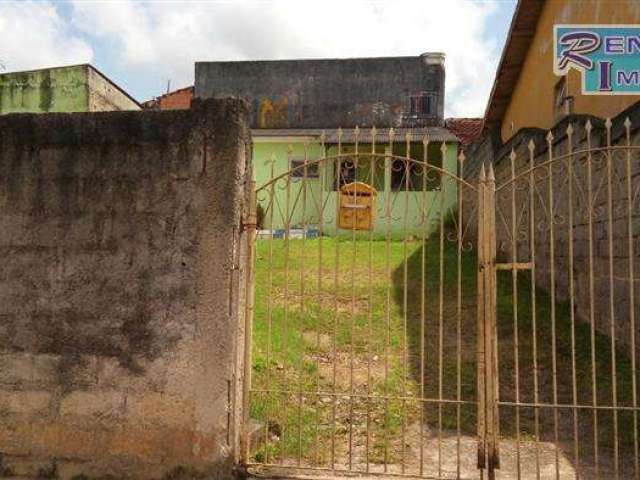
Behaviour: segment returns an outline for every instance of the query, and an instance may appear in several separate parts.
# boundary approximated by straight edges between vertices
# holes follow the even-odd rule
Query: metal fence
[[[508,436],[503,432],[503,442],[515,442],[512,458],[517,477],[548,478],[640,478],[638,461],[637,339],[638,292],[636,288],[638,263],[640,150],[632,141],[631,121],[626,121],[616,143],[612,142],[612,122],[608,120],[604,123],[603,140],[595,137],[593,124],[571,125],[557,139],[550,131],[543,144],[528,143],[524,152],[512,151],[508,159],[499,169],[503,179],[496,191],[496,217],[497,255],[518,266],[526,265],[526,272],[514,267],[503,281],[504,306],[497,339],[502,383],[498,402],[501,421],[510,425]]]
[[[464,154],[457,154],[454,145],[407,136],[398,143],[392,130],[379,146],[375,130],[367,132],[362,143],[359,130],[345,144],[339,131],[330,146],[322,136],[315,151],[308,143],[290,148],[280,167],[275,156],[268,162],[269,179],[255,190],[254,211],[248,218],[251,279],[246,309],[251,333],[245,395],[244,462],[265,474],[358,474],[464,478],[639,478],[636,323],[639,162],[628,121],[623,144],[613,144],[609,121],[605,145],[593,147],[590,123],[576,133],[571,126],[561,141],[549,134],[545,145],[512,152],[509,164],[483,167],[476,183],[464,180]]]

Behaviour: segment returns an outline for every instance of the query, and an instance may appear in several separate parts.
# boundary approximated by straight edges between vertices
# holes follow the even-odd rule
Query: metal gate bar
[[[565,137],[558,139],[550,132],[541,146],[530,140],[524,156],[515,149],[510,154],[510,169],[496,191],[498,254],[508,256],[514,268],[497,266],[497,270],[511,270],[511,329],[498,336],[501,368],[514,373],[508,376],[497,403],[502,418],[515,412],[516,449],[514,478],[590,478],[639,479],[640,472],[638,456],[637,345],[635,286],[636,254],[638,185],[637,168],[639,147],[632,145],[630,120],[624,122],[620,144],[614,146],[612,121],[608,120],[602,125],[602,146],[595,146],[594,127],[590,121],[578,126],[568,125]],[[533,444],[523,438],[522,432],[532,433]],[[500,441],[504,445],[511,441],[503,436]],[[523,326],[530,331],[527,340]]]
[[[485,173],[485,168],[482,164],[479,180],[478,201],[480,205],[478,227],[478,336],[477,360],[478,368],[478,468],[482,470],[486,469],[490,480],[495,479],[495,469],[500,468],[499,455],[499,419],[497,405],[498,392],[496,308],[496,267],[495,254],[496,250],[495,229],[495,178],[493,166],[489,166],[488,177]]]
[[[469,313],[462,306],[463,235],[462,210],[463,188],[473,192],[477,189],[445,168],[449,150],[445,143],[438,148],[442,164],[433,163],[429,139],[404,135],[404,142],[394,143],[395,131],[389,131],[382,151],[375,129],[364,133],[368,140],[361,144],[361,131],[355,128],[346,147],[340,130],[335,144],[326,144],[324,135],[320,138],[321,158],[309,161],[313,145],[304,144],[302,163],[281,174],[275,156],[270,163],[270,180],[257,190],[254,202],[263,205],[262,219],[271,231],[248,263],[258,262],[256,282],[262,282],[255,309],[264,328],[251,346],[265,348],[261,373],[244,372],[247,386],[243,451],[246,464],[295,468],[428,477],[445,475],[444,422],[454,422],[455,444],[446,439],[447,453],[455,451],[455,476],[461,477],[462,449],[462,407],[475,407],[475,397],[463,397],[462,380],[463,320]],[[339,202],[332,203],[329,182],[338,188],[351,177],[360,178],[361,168],[370,185],[397,183],[397,190],[383,193],[378,212],[381,233],[361,232],[354,225],[340,235],[329,237],[340,216]],[[306,325],[317,320],[325,301],[332,305],[323,327],[330,328],[326,362],[320,353],[312,353],[295,365],[287,365],[289,352],[307,348],[305,334],[313,333],[316,351],[321,352],[327,339],[321,328]],[[257,449],[250,447],[249,413],[257,405],[263,408],[262,440]],[[445,315],[445,277],[455,291],[451,314]],[[444,271],[449,241],[454,246],[453,276]],[[448,330],[455,330],[452,347],[443,341]],[[289,147],[286,160],[290,166],[298,153]],[[356,203],[355,185],[343,193]],[[307,239],[310,226],[318,230],[317,240]],[[454,368],[454,377],[445,377],[445,364]],[[276,238],[277,221],[282,221],[281,240]],[[321,171],[316,181],[310,175],[311,167]],[[397,144],[404,148],[402,156],[395,154]],[[426,452],[425,447],[430,441],[436,449]],[[286,417],[291,410],[296,412],[293,419]],[[445,217],[454,220],[451,226],[445,223]],[[366,372],[366,381],[355,379]],[[304,372],[313,363],[313,373]],[[315,445],[308,445],[310,433]]]
[[[612,123],[604,123],[604,146],[593,147],[593,126],[587,121],[578,137],[569,124],[565,152],[555,155],[558,140],[550,133],[539,148],[532,140],[522,152],[514,148],[505,167],[482,166],[476,186],[463,179],[464,154],[459,156],[456,172],[445,167],[447,145],[438,148],[442,163],[437,165],[429,138],[415,139],[410,133],[397,143],[393,129],[379,143],[375,129],[340,132],[286,152],[285,170],[277,155],[271,159],[269,180],[257,190],[252,204],[261,204],[268,235],[246,251],[259,287],[255,306],[258,337],[246,339],[247,356],[253,346],[259,357],[252,376],[250,357],[246,357],[243,461],[255,467],[276,467],[294,476],[306,471],[434,478],[484,478],[495,479],[497,470],[515,478],[639,478],[638,433],[636,289],[637,218],[639,146],[632,146],[630,121],[624,124],[624,145],[613,145]],[[357,207],[359,182],[380,188],[378,205],[369,208],[377,230],[361,231],[355,222],[339,231],[340,195]],[[477,224],[473,289],[469,289],[466,229]],[[248,426],[251,408],[263,423],[258,446],[250,446]],[[250,296],[252,278],[246,280],[248,334],[255,303]],[[463,201],[476,203],[475,221],[463,213]],[[472,469],[468,464],[470,440],[477,446]],[[617,303],[621,294],[629,301],[625,312]],[[470,361],[475,373],[471,390],[468,386]],[[469,322],[471,304],[476,308],[475,319]],[[621,238],[614,228],[627,230]],[[573,148],[581,140],[586,148]]]

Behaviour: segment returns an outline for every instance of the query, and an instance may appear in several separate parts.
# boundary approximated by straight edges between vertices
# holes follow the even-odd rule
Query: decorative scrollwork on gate
[[[321,135],[320,140],[279,150],[256,175],[262,177],[255,196],[259,212],[255,261],[256,276],[252,378],[246,407],[260,427],[257,444],[248,445],[245,460],[253,467],[300,468],[304,470],[443,477],[449,450],[463,456],[476,447],[461,440],[475,434],[476,390],[467,386],[475,373],[475,328],[474,291],[468,280],[477,277],[473,249],[477,218],[477,184],[464,179],[465,154],[456,155],[454,145],[408,132],[400,141],[393,129],[387,132],[357,129]],[[359,222],[363,211],[373,216],[373,223]],[[349,211],[352,222],[347,229],[342,222]],[[431,460],[429,450],[440,452]]]

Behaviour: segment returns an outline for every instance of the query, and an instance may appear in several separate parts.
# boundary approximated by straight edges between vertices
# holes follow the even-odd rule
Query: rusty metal
[[[592,139],[591,135],[592,131],[591,121],[587,121],[586,128],[588,149],[587,154],[587,175],[588,227],[588,249],[589,281],[589,310],[591,351],[591,377],[593,416],[593,437],[595,470],[594,472],[596,480],[600,478],[599,457],[598,412],[598,394],[596,364],[596,328],[595,307],[594,264],[594,237],[593,226],[594,222],[593,183],[593,177],[592,170],[593,162]]]
[[[496,263],[495,266],[496,270],[507,270],[511,271],[524,270],[531,270],[532,266],[532,262],[517,262],[513,262],[503,263]]]
[[[246,278],[245,321],[256,311],[259,337],[245,337],[245,352],[258,351],[261,362],[245,373],[242,459],[252,467],[299,477],[304,472],[434,478],[519,478],[640,478],[638,433],[636,279],[638,175],[639,147],[632,145],[631,122],[625,122],[621,145],[614,145],[612,122],[603,123],[602,146],[595,146],[592,123],[581,126],[580,139],[570,124],[561,139],[549,133],[539,146],[532,142],[511,152],[497,182],[493,164],[481,165],[477,183],[463,178],[466,159],[461,151],[451,166],[451,145],[406,133],[398,143],[393,128],[379,137],[375,129],[353,129],[346,144],[341,130],[330,133],[335,143],[305,139],[304,145],[288,147],[287,166],[297,147],[305,160],[295,168],[283,167],[277,154],[270,163],[270,179],[256,190],[255,200],[264,210],[263,240],[255,241],[248,234],[247,256],[256,258],[256,301],[249,297],[252,279]],[[380,190],[369,229],[361,230],[356,221],[340,229],[340,191],[355,206],[360,183]],[[262,423],[263,438],[250,447],[248,437],[249,410]],[[627,347],[633,354],[625,353],[619,340],[623,328]],[[630,305],[618,305],[617,298],[624,293]],[[568,141],[567,149],[559,151],[556,142]],[[465,238],[471,224],[477,236]],[[574,148],[575,141],[584,141],[586,148]]]
[[[517,227],[516,208],[516,193],[515,186],[511,185],[511,192],[511,262],[508,264],[496,264],[497,271],[503,269],[510,270],[512,275],[511,282],[513,294],[513,303],[512,308],[514,335],[514,340],[513,344],[514,356],[515,384],[516,393],[515,398],[516,402],[520,403],[520,364],[519,343],[518,304],[518,270],[529,270],[532,266],[530,262],[523,263],[518,261]],[[520,409],[516,409],[516,476],[518,480],[520,479],[522,474],[521,455],[521,420]],[[513,148],[510,154],[510,169],[511,179],[515,178],[515,164],[517,156]]]
[[[426,297],[425,293],[426,287],[426,249],[423,247],[421,255],[420,313],[420,397],[425,398],[425,348],[426,318]],[[425,223],[427,216],[427,197],[426,199],[427,184],[426,165],[428,165],[428,152],[429,138],[425,135],[422,140],[423,150],[423,161],[422,190],[422,201],[420,214],[421,221]],[[424,475],[424,454],[425,424],[424,404],[419,404],[420,414],[420,433],[419,474]],[[422,232],[422,239],[423,245],[427,240],[427,234],[426,230]]]
[[[576,328],[574,292],[575,292],[574,265],[574,249],[573,242],[569,242],[568,247],[569,260],[568,264],[569,274],[570,319],[571,325],[571,344],[572,402],[574,406],[572,410],[573,418],[573,437],[574,435],[573,455],[576,471],[580,473],[580,459],[579,418],[577,405],[578,399],[578,395],[576,367]],[[568,184],[567,186],[569,199],[573,199],[574,190],[573,141],[573,127],[570,123],[567,128],[568,154],[567,160]],[[573,238],[574,232],[574,215],[573,200],[570,200],[568,206],[568,234],[569,238]]]
[[[352,244],[351,261],[351,275],[350,282],[351,296],[349,326],[349,421],[349,433],[348,444],[349,458],[348,460],[349,470],[353,469],[353,447],[354,423],[352,420],[354,416],[354,346],[355,324],[356,294],[355,285],[356,277],[356,258],[357,252],[355,243],[356,239],[356,232],[358,225],[356,220],[351,226],[351,240]],[[354,137],[354,146],[353,167],[356,176],[360,164],[359,159],[359,140],[360,130],[356,126]],[[354,181],[352,184],[352,203],[356,203],[357,185]]]
[[[485,204],[486,175],[484,163],[480,170],[477,202],[479,206],[478,211],[478,224],[477,228],[478,242],[477,296],[478,300],[477,315],[477,347],[476,351],[478,372],[477,381],[478,409],[477,432],[478,440],[477,467],[482,470],[487,467],[486,422],[487,401],[485,384],[486,378],[485,329],[485,305],[486,299],[485,290],[486,286],[484,270],[486,265],[486,249],[482,247],[486,242],[487,231],[485,217],[486,213]]]
[[[531,274],[531,286],[530,293],[532,324],[531,336],[532,334],[533,366],[534,400],[535,404],[539,403],[539,379],[538,356],[537,322],[536,295],[536,267],[535,228],[536,224],[535,213],[535,194],[533,186],[535,185],[534,156],[535,144],[530,140],[528,147],[530,168],[528,175],[530,184],[528,200],[529,212],[529,253],[532,265]],[[540,426],[539,409],[535,408],[534,413],[535,464],[536,479],[540,480]]]
[[[458,176],[464,156],[453,157],[447,143],[438,143],[439,152],[431,159],[428,137],[414,138],[408,131],[397,144],[393,128],[380,137],[389,141],[380,145],[375,128],[361,134],[370,143],[360,144],[360,129],[354,129],[345,145],[341,130],[331,134],[337,143],[313,145],[313,139],[303,138],[304,146],[289,145],[286,154],[286,165],[303,153],[304,161],[284,171],[277,153],[270,162],[270,179],[256,190],[256,202],[262,206],[263,228],[255,257],[257,264],[257,324],[262,325],[252,347],[265,361],[245,386],[246,409],[264,423],[258,445],[249,446],[248,427],[243,432],[244,461],[254,468],[259,466],[283,469],[295,476],[294,470],[345,472],[432,477],[446,475],[449,448],[453,454],[457,476],[463,475],[462,409],[477,405],[475,396],[463,395],[462,361],[463,305],[463,248],[462,200],[465,192],[476,192],[476,186]],[[371,218],[376,227],[361,232],[356,222],[337,231],[340,205],[336,197],[340,188],[354,205],[358,182],[386,186]],[[454,250],[454,316],[444,314],[449,300],[444,286],[450,242]],[[445,439],[445,408],[451,406],[446,418],[455,422],[455,443]],[[444,343],[448,328],[455,331],[455,354],[451,359]],[[424,444],[432,442],[439,458],[427,461]],[[417,317],[413,317],[413,288],[417,288],[415,301]],[[445,376],[449,363],[456,373],[453,377]],[[311,168],[319,170],[318,179],[308,175]],[[295,363],[290,359],[306,351]],[[434,340],[429,346],[425,340],[431,335]],[[453,164],[445,164],[445,159],[454,158]],[[317,230],[317,239],[307,236]],[[430,367],[428,357],[437,363]],[[433,434],[426,427],[431,422]]]
[[[498,257],[506,256],[510,260],[495,265],[499,278],[502,271],[511,272],[511,292],[512,326],[497,338],[500,351],[512,350],[511,361],[501,354],[501,368],[506,366],[510,377],[497,402],[501,417],[515,415],[515,430],[499,441],[517,451],[506,467],[516,477],[593,479],[640,479],[640,461],[638,457],[637,341],[637,221],[640,188],[637,175],[640,147],[632,144],[632,124],[628,119],[617,127],[608,119],[596,128],[590,120],[581,126],[569,125],[559,138],[550,132],[539,146],[532,141],[528,144],[528,159],[512,150],[510,175],[497,187]],[[521,307],[518,292],[523,287],[529,290],[529,299]],[[529,336],[522,331],[524,319],[528,322]],[[529,350],[524,352],[520,343],[524,338]],[[505,318],[501,318],[500,327],[506,329]]]
[[[444,231],[444,219],[445,215],[444,206],[444,202],[446,185],[444,176],[440,176],[439,215],[439,258],[438,305],[438,398],[440,401],[438,404],[438,466],[437,473],[440,478],[442,474],[442,417],[443,381],[444,331],[444,240],[445,236]],[[445,158],[446,152],[446,144],[442,142],[441,149],[442,158]]]
[[[554,206],[553,183],[553,145],[554,137],[551,131],[546,137],[549,162],[547,177],[547,203],[549,220],[549,258],[550,262],[549,275],[549,295],[553,300],[556,296],[555,253],[555,223],[553,220],[555,210]],[[553,403],[558,403],[557,384],[557,352],[556,301],[551,300],[551,333],[552,367],[552,377]],[[558,409],[553,409],[553,432],[554,444],[558,444],[559,440],[558,425]],[[555,475],[558,480],[560,475],[559,458],[559,451],[556,447],[554,454],[555,466]]]
[[[456,286],[456,399],[458,402],[462,399],[462,317],[462,278],[463,274],[462,265],[463,235],[457,235],[456,254],[456,265],[457,269],[456,274],[457,279]],[[460,479],[461,473],[461,423],[462,415],[461,406],[459,402],[456,407],[456,477]],[[462,189],[457,189],[457,225],[462,229],[463,221],[463,203],[464,199]],[[464,177],[464,166],[465,156],[462,150],[458,156],[458,172],[461,177]]]
[[[372,393],[372,389],[371,384],[372,380],[371,371],[371,366],[373,354],[371,348],[371,344],[373,336],[373,242],[373,228],[369,229],[368,246],[368,277],[369,283],[367,313],[367,349],[366,353],[367,359],[367,381],[366,385],[368,398]],[[371,429],[371,414],[372,406],[369,397],[366,402],[366,438],[365,451],[366,472],[369,473],[370,469]],[[376,165],[376,149],[377,131],[375,127],[371,129],[371,153],[370,162],[371,166],[369,174],[369,185],[376,185],[376,179],[375,168],[372,167]]]
[[[402,393],[403,397],[407,397],[407,383],[409,359],[408,356],[408,320],[407,316],[408,306],[408,236],[405,235],[403,241],[403,258],[402,262],[403,270],[403,297],[402,299],[403,311],[402,319],[403,327],[402,363]],[[405,233],[408,229],[409,188],[411,163],[408,161],[403,161],[404,175],[404,189],[403,224]],[[406,432],[407,428],[406,415],[402,414],[402,421],[401,446],[401,473],[405,473],[406,468],[405,464],[406,460]],[[408,159],[410,157],[411,139],[410,132],[405,135],[405,154]],[[406,411],[407,405],[406,400],[402,400],[402,411]]]
[[[632,394],[633,417],[634,469],[636,477],[640,477],[640,454],[638,442],[638,407],[637,390],[636,357],[633,353],[636,352],[636,334],[635,311],[635,284],[634,251],[633,228],[632,217],[633,219],[633,196],[631,162],[631,123],[628,117],[624,121],[626,146],[627,147],[625,158],[625,166],[626,180],[625,184],[627,197],[627,239],[628,257],[629,299],[630,297],[629,307],[631,356]]]
[[[487,175],[483,164],[480,176],[479,198],[481,214],[479,214],[478,269],[478,392],[479,403],[478,410],[478,468],[486,470],[489,480],[495,479],[496,469],[500,469],[499,444],[499,420],[497,402],[499,393],[498,382],[497,334],[496,313],[496,283],[495,190],[495,177],[493,167],[490,163]]]
[[[332,357],[334,360],[332,364],[332,397],[331,440],[331,468],[334,472],[336,468],[336,441],[335,437],[336,431],[337,403],[336,389],[337,381],[337,361],[335,361],[337,357],[337,339],[339,303],[338,291],[340,247],[340,240],[338,237],[335,242],[335,262],[333,276],[334,289],[332,347]],[[334,170],[339,186],[339,182],[341,174],[342,142],[343,133],[342,129],[338,129],[337,136],[337,155],[335,158]],[[336,219],[339,214],[338,206],[336,206]]]
[[[611,149],[611,131],[612,123],[610,117],[605,120],[607,153],[606,160],[607,196],[607,211],[608,233],[607,237],[609,262],[608,263],[609,304],[610,326],[611,354],[612,404],[613,419],[614,463],[614,476],[615,480],[619,480],[619,451],[618,428],[618,404],[616,358],[616,326],[615,311],[614,270],[613,263],[614,259],[613,252],[613,183],[612,175],[613,161]]]
[[[250,411],[252,360],[251,352],[254,308],[254,291],[253,287],[254,277],[255,243],[257,217],[256,213],[255,180],[251,180],[249,187],[249,208],[244,221],[245,234],[246,238],[245,277],[244,289],[245,293],[244,304],[244,345],[243,376],[242,421],[240,453],[241,460],[244,464],[248,463],[250,447],[250,433],[248,429],[250,425]]]

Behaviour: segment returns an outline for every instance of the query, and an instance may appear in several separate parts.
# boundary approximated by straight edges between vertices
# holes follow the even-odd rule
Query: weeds
[[[437,234],[424,243],[417,240],[391,242],[326,238],[310,240],[258,241],[253,356],[254,375],[252,417],[263,421],[267,441],[253,451],[256,462],[304,462],[314,464],[347,462],[350,451],[366,449],[370,463],[397,462],[402,454],[402,436],[412,424],[422,421],[431,428],[474,435],[476,430],[476,286],[477,266],[474,252],[458,252],[456,246]],[[550,296],[540,288],[533,295],[530,274],[519,271],[515,296],[510,272],[499,272],[497,298],[501,402],[515,402],[517,381],[518,402],[554,403],[554,389],[558,404],[593,405],[592,364],[596,364],[596,403],[610,406],[613,398],[611,341],[606,335],[594,334],[595,353],[591,353],[591,325],[577,321],[572,329],[570,308],[556,301],[553,319]],[[562,408],[555,417],[550,410],[540,410],[538,429],[542,438],[553,441],[554,421],[562,438],[572,439],[572,409]],[[615,352],[618,405],[629,405],[632,397],[631,360],[621,352]],[[592,450],[592,413],[584,410],[576,415],[583,450]],[[600,447],[612,447],[614,423],[611,412],[601,412],[598,419]],[[520,438],[532,438],[536,430],[533,407],[518,407]],[[617,422],[621,450],[633,443],[633,423],[628,412],[621,412]],[[516,408],[502,406],[500,410],[502,436],[510,439],[516,435]],[[428,399],[460,400],[468,404],[443,404],[411,400],[421,396]],[[577,398],[573,398],[572,364],[574,360]],[[537,392],[534,386],[534,355],[537,366]],[[516,334],[514,320],[516,304],[518,321]],[[553,381],[554,351],[556,370],[555,385]]]

